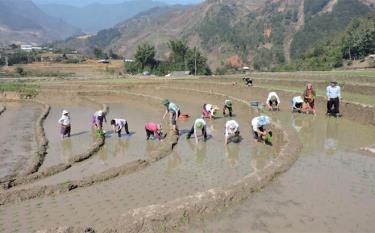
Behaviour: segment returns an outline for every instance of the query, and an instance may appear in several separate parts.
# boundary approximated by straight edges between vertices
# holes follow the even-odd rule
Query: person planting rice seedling
[[[243,80],[246,86],[252,86],[253,84],[253,80],[249,77],[244,77]]]
[[[107,122],[106,115],[102,110],[98,110],[100,111],[95,112],[93,116],[92,117],[92,125],[97,129],[101,129],[102,131],[103,125],[103,120],[106,124]]]
[[[268,144],[271,144],[272,142],[272,131],[266,131],[266,127],[270,122],[270,120],[268,116],[267,116],[261,115],[263,116],[256,117],[252,119],[251,123],[253,135],[254,135],[254,139],[258,141],[259,142],[264,142]]]
[[[118,134],[118,137],[121,137],[121,133],[122,129],[124,129],[126,134],[129,135],[130,135],[128,128],[128,122],[124,119],[113,119],[112,118],[111,123],[113,130],[113,132]]]
[[[237,142],[241,141],[239,139],[240,132],[239,125],[235,120],[229,120],[231,121],[227,121],[225,127],[225,139],[224,143],[226,146],[229,142],[229,138],[230,140],[231,138],[232,142]]]
[[[207,118],[212,119],[217,113],[219,109],[218,108],[218,107],[211,104],[204,104],[202,108],[202,118]]]
[[[167,99],[164,99],[162,102],[162,103],[166,108],[166,109],[165,113],[163,117],[164,120],[168,113],[170,117],[170,123],[172,126],[174,130],[178,130],[177,123],[177,119],[179,118],[180,114],[181,113],[179,108],[176,104],[171,102]]]
[[[149,140],[151,136],[151,139],[156,139],[161,140],[162,138],[162,126],[160,124],[152,123],[154,122],[150,122],[145,125],[146,136],[146,140]]]
[[[326,89],[327,103],[327,115],[334,116],[334,117],[341,116],[339,106],[340,108],[341,92],[341,88],[338,84],[337,86],[337,81],[331,81],[329,87],[328,85]]]
[[[208,140],[207,139],[207,135],[206,122],[201,118],[197,118],[199,119],[196,119],[192,127],[187,136],[187,139],[191,139],[190,138],[193,133],[195,138],[196,143],[198,143],[198,140],[197,131],[200,130],[202,131],[202,134],[204,138],[204,141]]]
[[[280,106],[280,99],[276,92],[270,92],[268,95],[268,97],[266,101],[267,106],[269,110],[269,111],[273,111],[275,110],[280,111],[279,104]]]
[[[63,110],[61,118],[58,121],[61,127],[60,129],[60,133],[62,138],[69,137],[70,137],[71,129],[71,119],[67,110]]]
[[[304,102],[301,96],[296,96],[292,98],[291,102],[292,112],[299,112],[299,113],[303,112],[303,104]]]
[[[228,109],[229,117],[232,117],[232,101],[230,100],[226,100],[224,101],[223,114],[224,118],[226,116],[226,112]]]
[[[316,93],[311,83],[307,84],[306,88],[303,94],[304,98],[305,105],[306,103],[305,110],[306,112],[310,112],[311,111],[315,116],[316,114],[315,101],[316,97]]]

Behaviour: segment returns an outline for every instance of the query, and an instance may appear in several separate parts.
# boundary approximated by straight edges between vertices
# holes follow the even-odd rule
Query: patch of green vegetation
[[[366,15],[370,12],[370,8],[364,4],[359,1],[355,0],[341,0],[333,7],[332,12],[323,14],[318,16],[307,18],[305,23],[304,28],[295,34],[294,39],[292,43],[291,52],[293,58],[297,58],[301,57],[304,53],[313,47],[317,42],[326,40],[335,36],[345,30],[345,29],[353,18],[362,17]],[[322,0],[312,0],[307,2],[316,2],[319,9],[324,1]],[[317,8],[314,5],[312,8],[313,9]],[[315,13],[315,10],[311,11]]]
[[[37,85],[26,84],[20,83],[0,83],[0,92],[16,92],[28,95],[33,96],[37,95],[39,90],[39,86]]]

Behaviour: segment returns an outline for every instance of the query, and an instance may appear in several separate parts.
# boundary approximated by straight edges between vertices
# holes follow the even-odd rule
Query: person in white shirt
[[[292,112],[297,112],[301,113],[303,110],[303,104],[304,102],[302,97],[300,96],[296,96],[292,98],[291,102]]]
[[[268,97],[266,101],[266,103],[268,107],[269,110],[271,111],[275,109],[279,111],[280,109],[279,107],[280,103],[280,99],[277,94],[276,92],[270,92],[268,95]]]
[[[102,110],[98,110],[100,111],[95,112],[93,116],[92,117],[92,123],[94,127],[101,130],[103,126],[103,121],[107,123],[106,114]]]
[[[120,136],[121,138],[121,132],[123,128],[128,136],[129,135],[128,122],[124,119],[113,119],[112,118],[111,123],[113,130],[113,132],[117,133],[119,138]]]
[[[330,85],[326,87],[327,105],[327,115],[331,115],[335,117],[338,116],[340,116],[340,109],[339,111],[341,95],[341,90],[340,86],[338,86],[336,81],[331,81]]]
[[[211,119],[215,116],[216,112],[217,110],[218,112],[218,107],[211,104],[204,104],[202,108],[202,118],[207,118]]]
[[[234,120],[230,120],[226,122],[225,129],[225,145],[229,144],[228,143],[228,139],[232,136],[239,136],[240,134],[239,124]]]
[[[62,138],[66,137],[70,137],[71,129],[71,119],[67,110],[63,110],[61,118],[58,121],[61,127],[60,128],[60,133]]]
[[[272,132],[267,132],[265,128],[270,122],[270,120],[268,116],[265,116],[264,115],[257,117],[253,118],[251,122],[252,130],[254,137],[254,139],[258,141],[263,141],[266,137],[269,133],[272,138]]]
[[[198,140],[197,131],[200,130],[202,131],[202,134],[204,138],[204,141],[208,140],[207,139],[207,130],[206,126],[207,126],[206,122],[201,118],[197,118],[199,119],[196,119],[190,131],[187,136],[187,139],[191,139],[190,138],[193,133],[195,138],[196,143],[198,143]]]

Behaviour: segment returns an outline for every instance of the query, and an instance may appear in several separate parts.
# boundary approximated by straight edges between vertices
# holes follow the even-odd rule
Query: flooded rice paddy
[[[0,105],[4,105],[6,109],[0,116],[0,162],[0,179],[4,177],[18,175],[31,161],[36,149],[35,126],[35,122],[41,111],[41,107],[37,105],[27,103],[11,102],[1,103]]]
[[[281,139],[276,139],[273,147],[255,143],[250,132],[250,121],[257,113],[249,109],[248,105],[234,101],[234,119],[239,122],[243,139],[241,143],[224,146],[224,126],[227,118],[207,120],[209,141],[196,144],[194,139],[187,140],[186,135],[196,118],[200,116],[203,103],[217,104],[220,108],[225,99],[231,96],[246,100],[261,100],[266,95],[265,91],[237,88],[230,85],[200,85],[183,81],[174,83],[173,88],[169,83],[131,88],[129,92],[139,94],[152,94],[156,99],[139,98],[131,94],[107,95],[89,95],[98,105],[77,99],[72,105],[64,105],[57,101],[50,103],[51,111],[43,125],[49,142],[48,153],[40,170],[68,161],[70,157],[87,149],[96,139],[90,125],[91,116],[103,103],[109,107],[108,122],[113,118],[123,118],[128,120],[131,135],[123,134],[121,138],[113,134],[109,123],[105,124],[105,145],[89,159],[74,164],[67,170],[28,184],[17,186],[13,189],[27,189],[38,186],[59,184],[87,177],[141,159],[147,159],[152,152],[158,149],[160,141],[145,141],[144,124],[151,121],[162,123],[165,129],[169,126],[162,118],[164,110],[158,99],[166,97],[180,106],[182,112],[191,116],[188,120],[179,121],[180,137],[178,143],[167,157],[135,172],[69,192],[0,206],[0,232],[30,232],[62,226],[91,226],[100,232],[115,225],[119,217],[130,210],[156,204],[162,204],[178,198],[220,187],[227,187],[247,175],[263,169],[278,153],[283,143]],[[303,144],[303,149],[298,160],[288,172],[279,176],[264,189],[245,201],[217,215],[208,217],[185,228],[185,232],[368,232],[375,227],[373,221],[375,214],[375,161],[373,157],[360,154],[357,149],[374,145],[375,131],[373,126],[362,125],[344,118],[340,119],[328,118],[320,114],[316,116],[292,114],[287,110],[288,100],[282,104],[282,112],[268,113],[280,126],[294,128]],[[72,119],[72,137],[63,141],[60,137],[57,122],[63,109],[69,109]],[[7,116],[28,107],[27,112],[34,112],[34,117],[38,117],[38,108],[21,104],[22,108],[13,107],[11,103],[0,117],[0,124],[11,125],[14,117]],[[22,167],[4,164],[3,175],[20,172]],[[8,129],[7,135],[22,137],[23,133]],[[12,151],[23,147],[18,144],[0,148]],[[29,146],[28,152],[32,147],[32,142],[18,141]],[[10,159],[13,152],[8,152],[3,160]],[[7,143],[6,137],[1,134],[0,139]],[[226,97],[214,93],[225,93]],[[20,156],[20,161],[28,156]]]

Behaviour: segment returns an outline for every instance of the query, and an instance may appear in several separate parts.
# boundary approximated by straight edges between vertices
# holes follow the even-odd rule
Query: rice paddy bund
[[[118,77],[102,72],[97,78],[93,72],[88,78],[79,72],[71,77],[25,77],[16,81],[9,78],[0,83],[0,184],[0,232],[233,232],[372,232],[375,227],[375,139],[375,73],[371,71],[286,73],[256,73],[252,75],[254,85],[249,87],[242,83],[242,76],[194,77],[190,78]],[[293,96],[302,94],[307,83],[312,83],[317,90],[316,115],[292,113],[289,104]],[[217,119],[206,119],[208,141],[185,139],[195,120],[201,116],[201,108],[206,102],[220,107]],[[333,77],[342,87],[341,118],[326,117],[325,87]],[[272,147],[255,141],[251,132],[251,119],[260,115],[270,116],[273,135]],[[182,113],[191,117],[178,119],[178,133],[171,129],[167,119],[163,120],[164,108],[160,101],[166,97],[179,106]],[[265,102],[270,91],[277,92],[281,100],[280,111],[274,112],[249,106],[250,101]],[[242,141],[224,146],[225,123],[231,118],[239,123]],[[145,125],[148,121],[160,123],[166,136],[163,140],[146,140]],[[68,110],[71,118],[71,136],[61,140],[58,121],[63,110]],[[99,135],[91,126],[92,115],[99,110],[105,110],[107,121],[103,126],[104,136]],[[110,121],[115,118],[127,119],[130,133],[120,135],[113,132]],[[233,100],[233,118],[222,115],[223,102],[227,99]],[[63,72],[75,72],[67,68]]]

